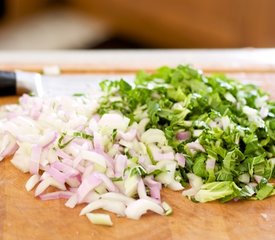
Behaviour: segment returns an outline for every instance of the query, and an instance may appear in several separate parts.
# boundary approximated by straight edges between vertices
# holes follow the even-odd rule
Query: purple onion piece
[[[191,135],[192,134],[188,131],[181,131],[176,134],[176,139],[182,141],[186,141],[186,140],[190,139]]]

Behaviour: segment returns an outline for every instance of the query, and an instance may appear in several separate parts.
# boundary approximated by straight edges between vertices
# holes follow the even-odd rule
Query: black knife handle
[[[15,95],[16,93],[16,73],[14,72],[0,71],[0,96]]]

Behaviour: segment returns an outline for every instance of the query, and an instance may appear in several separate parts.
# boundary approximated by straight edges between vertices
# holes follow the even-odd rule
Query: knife
[[[105,79],[114,80],[118,80],[122,78],[128,82],[132,83],[135,77],[131,74],[67,74],[63,74],[54,76],[50,75],[43,75],[38,73],[22,71],[16,71],[12,72],[4,71],[0,71],[0,96],[15,95],[15,94],[20,95],[24,93],[32,93],[40,97],[51,96],[68,95],[72,95],[78,93],[84,94],[91,93],[95,92],[99,90],[99,83]]]
[[[9,72],[7,71],[0,71],[0,94],[1,96],[14,95],[20,95],[24,93],[31,92],[32,92],[36,95],[40,96],[44,96],[43,91],[41,79],[41,75],[37,73],[28,72],[20,71]]]

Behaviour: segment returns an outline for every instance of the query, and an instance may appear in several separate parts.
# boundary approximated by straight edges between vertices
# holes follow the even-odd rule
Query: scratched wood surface
[[[59,240],[78,239],[82,240],[91,239],[101,240],[114,239],[112,240],[125,239],[131,240],[140,239],[187,239],[197,240],[211,239],[232,240],[241,239],[239,240],[268,239],[273,240],[275,235],[275,196],[263,201],[249,201],[233,202],[222,204],[217,202],[201,204],[191,202],[182,196],[180,192],[173,192],[165,189],[162,193],[163,199],[171,204],[174,210],[173,216],[164,217],[149,213],[138,221],[121,218],[111,215],[114,224],[113,228],[93,225],[84,217],[78,217],[82,205],[73,209],[65,208],[63,200],[42,201],[34,197],[33,192],[26,192],[24,186],[30,175],[19,172],[7,159],[0,163],[0,240],[24,239],[33,240],[42,239],[40,240],[53,239]],[[247,71],[234,71],[234,73],[228,69],[229,75],[242,81],[247,82],[251,82],[261,86],[270,93],[272,98],[275,99],[275,74],[270,71],[265,72]],[[1,97],[0,104],[14,103],[17,101],[17,97]]]

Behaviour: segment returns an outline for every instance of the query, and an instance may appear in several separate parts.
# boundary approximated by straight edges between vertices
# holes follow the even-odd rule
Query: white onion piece
[[[77,188],[71,187],[70,186],[68,190],[71,192],[76,193],[77,192]]]
[[[38,175],[32,175],[28,180],[25,185],[25,187],[27,191],[31,191],[34,187],[40,180],[40,176]]]
[[[141,142],[138,142],[137,146],[136,147],[136,151],[138,152],[145,157],[149,157],[147,155],[147,149],[145,144]]]
[[[81,202],[86,196],[89,192],[98,186],[102,183],[102,180],[97,177],[96,177],[94,173],[91,174],[91,175],[83,180],[81,184],[77,190],[78,197],[78,201]]]
[[[65,159],[69,159],[72,160],[72,156],[69,155],[62,150],[61,149],[57,149],[56,153],[58,157]]]
[[[262,106],[259,113],[261,118],[263,119],[267,117],[269,113],[269,109],[268,106]]]
[[[140,179],[138,183],[137,189],[138,195],[140,199],[148,197],[147,196],[146,189],[144,183],[142,179]]]
[[[26,117],[19,116],[11,121],[10,121],[5,124],[5,130],[9,132],[14,136],[16,137],[24,135],[38,135],[39,133],[39,132],[36,122],[31,119]]]
[[[52,167],[48,167],[46,170],[46,172],[48,172],[50,176],[51,176],[57,181],[62,184],[64,184],[66,182],[67,178],[67,176],[66,175],[55,168],[51,166]]]
[[[255,180],[258,184],[260,183],[263,177],[258,175],[253,175],[253,176]]]
[[[76,167],[76,171],[77,170],[81,173],[83,173],[85,171],[85,167],[81,165],[79,165]],[[69,159],[65,159],[61,161],[64,161],[62,162],[67,164],[69,164],[67,165],[73,166],[73,161],[67,160]],[[99,166],[102,170],[103,168]]]
[[[266,127],[265,126],[265,124],[262,118],[258,115],[258,111],[256,109],[248,107],[249,106],[244,106],[242,110],[243,110],[243,113],[247,115],[249,121],[255,123],[257,127],[262,128]]]
[[[88,119],[84,116],[78,116],[73,118],[71,117],[69,121],[70,122],[68,122],[66,127],[70,129],[75,129],[79,131],[81,131],[82,130],[84,125],[86,124],[87,120]]]
[[[186,144],[187,147],[191,150],[205,152],[205,150],[202,145],[198,142],[194,141],[196,142],[191,142]]]
[[[39,169],[39,165],[42,151],[42,147],[39,145],[35,145],[34,147],[33,145],[30,161],[30,173],[33,174],[38,174]]]
[[[203,132],[203,130],[201,129],[196,129],[194,130],[193,131],[193,137],[198,138]]]
[[[172,152],[166,153],[152,152],[154,160],[158,161],[167,160],[174,160],[174,153]]]
[[[176,153],[175,156],[175,160],[178,162],[179,166],[184,167],[185,167],[185,163],[186,161],[184,155],[180,153]]]
[[[258,184],[255,182],[251,182],[247,184],[249,186],[254,189],[256,188]]]
[[[122,176],[127,165],[127,160],[128,160],[126,156],[121,154],[119,154],[115,159],[115,176],[118,177]]]
[[[268,100],[268,96],[266,95],[265,95],[261,97],[257,97],[255,100],[255,106],[258,108],[260,108],[265,105],[267,100]]]
[[[50,174],[45,171],[44,171],[40,178],[40,180],[44,180],[50,177]]]
[[[29,172],[30,166],[30,158],[32,146],[31,144],[25,142],[23,143],[19,143],[19,148],[15,153],[11,161],[11,162],[16,168],[20,169],[23,173]]]
[[[39,164],[39,168],[43,170],[45,170],[48,166],[49,165],[48,154],[50,148],[48,147],[44,148],[42,148],[41,151],[40,159]]]
[[[93,132],[97,131],[98,129],[98,121],[100,120],[100,116],[97,114],[95,115],[90,119],[89,124],[89,129]]]
[[[120,145],[129,149],[133,149],[134,144],[132,143],[134,142],[127,141],[123,139],[122,138],[119,142]]]
[[[160,148],[161,152],[166,153],[168,153],[173,152],[174,154],[174,152],[173,148],[171,146],[165,145],[166,146],[161,146]]]
[[[56,162],[52,163],[52,166],[58,170],[64,172],[62,173],[66,173],[69,177],[76,176],[79,174],[79,171],[72,167],[59,161],[54,161]]]
[[[185,190],[181,193],[185,196],[189,196],[190,197],[195,195],[200,189],[203,184],[202,178],[192,173],[188,173],[187,176],[189,180],[189,182],[191,186],[191,188],[187,190]]]
[[[128,197],[120,193],[113,192],[109,192],[104,194],[103,193],[100,197],[103,199],[106,199],[119,201],[125,204],[125,205],[129,205],[131,203],[135,201],[135,199]]]
[[[1,139],[0,140],[1,141],[0,146],[0,161],[4,159],[6,157],[10,156],[15,153],[19,146],[18,145],[16,142],[16,140],[11,134],[7,133],[5,133],[4,136],[0,136]]]
[[[155,165],[151,165],[152,169],[152,170],[165,168],[166,170],[167,166],[170,170],[171,166],[173,170],[174,169],[176,168],[176,162],[174,161],[168,160],[164,160],[166,161],[161,161],[157,162],[157,164]]]
[[[8,146],[7,147],[4,152],[1,153],[0,157],[0,161],[4,159],[3,158],[11,156],[17,151],[19,147],[17,143],[15,142],[10,142]]]
[[[164,213],[164,211],[162,207],[158,204],[154,202],[147,199],[138,199],[138,200],[128,205],[128,206],[125,211],[126,217],[129,218],[137,220],[144,214],[149,210],[161,215],[165,214]]]
[[[47,193],[39,196],[40,199],[43,200],[47,200],[64,199],[69,199],[73,194],[72,192],[66,191],[57,191],[55,192]]]
[[[141,135],[141,141],[147,144],[154,143],[158,143],[160,145],[166,145],[167,143],[167,141],[165,137],[164,132],[158,129],[151,129],[153,128],[149,129]]]
[[[218,121],[218,123],[215,121],[211,121],[207,124],[213,129],[214,128],[220,127],[218,128],[221,128],[221,125]]]
[[[208,160],[207,158],[206,165],[206,169],[209,170],[213,170],[215,167],[216,160],[211,158],[209,158]]]
[[[38,100],[34,103],[32,109],[31,107],[30,112],[29,114],[32,119],[37,120],[39,117],[41,113],[42,106],[42,102],[40,99]]]
[[[100,194],[97,193],[93,191],[92,191],[90,192],[89,192],[83,200],[82,202],[85,203],[89,203],[94,201],[100,199]]]
[[[126,141],[131,141],[135,138],[137,133],[137,129],[133,128],[131,129],[127,132],[125,134],[123,131],[119,131],[118,133],[118,137],[124,139]]]
[[[148,144],[149,149],[150,149],[153,156],[153,159],[156,161],[170,160],[174,160],[174,155],[173,151],[171,151],[164,153],[161,152],[161,148],[160,150],[155,144]]]
[[[101,184],[95,188],[94,191],[95,191],[99,194],[101,194],[99,195],[103,194],[107,192],[106,186],[103,184]]]
[[[142,179],[140,179],[138,183],[137,189],[138,195],[140,199],[147,199],[154,202],[159,203],[159,201],[155,199],[148,196],[147,197],[146,189],[144,183]]]
[[[162,164],[165,167],[166,171],[167,172],[160,173],[157,177],[156,175],[156,180],[166,185],[171,189],[175,191],[178,191],[184,189],[181,184],[174,179],[175,172],[176,166],[176,162],[172,161],[162,161],[157,163],[158,167],[161,168]]]
[[[137,136],[140,140],[142,134],[145,132],[145,129],[147,125],[150,121],[149,118],[143,118],[139,123],[137,129]]]
[[[225,99],[230,102],[232,103],[236,103],[237,101],[235,97],[229,92],[226,92],[224,95]]]
[[[85,150],[81,152],[81,157],[86,160],[91,161],[93,163],[95,163],[101,166],[106,169],[106,158],[104,156],[93,151],[89,151]]]
[[[66,183],[71,187],[75,188],[79,187],[80,183],[81,184],[79,180],[75,177],[74,178],[70,178],[66,179]]]
[[[94,151],[97,153],[101,155],[105,158],[106,162],[106,164],[108,168],[107,170],[112,170],[113,172],[114,166],[114,161],[108,154],[103,151],[99,150],[100,151]],[[112,176],[114,176],[114,173],[112,173]]]
[[[72,159],[64,158],[65,159],[61,159],[60,162],[72,167],[73,167],[73,160]],[[83,166],[77,166],[77,168],[76,169],[81,172],[78,168]]]
[[[85,148],[82,147],[83,141],[82,139],[80,140],[76,138],[72,140],[64,149],[64,150],[66,153],[67,154],[73,159],[79,156],[80,151]],[[86,148],[85,150],[87,150]]]
[[[118,154],[120,154],[120,145],[115,143],[113,146],[112,145],[108,152],[108,155],[113,158],[114,157]]]
[[[108,190],[108,191],[113,192],[117,192],[118,190],[117,188],[111,180],[104,174],[96,172],[95,174],[94,172],[94,176],[97,178],[102,180],[102,181],[105,185]]]
[[[231,122],[228,116],[223,116],[221,119],[221,123],[223,130],[227,130],[225,129],[230,128],[230,124]]]
[[[94,224],[99,225],[112,226],[113,224],[111,219],[109,215],[108,214],[92,213],[87,213],[86,215],[89,220]]]
[[[133,197],[137,192],[137,187],[139,179],[138,178],[135,174],[134,176],[129,176],[124,182],[124,186],[125,192],[124,190],[125,195],[129,197]]]
[[[40,136],[28,134],[20,135],[22,134],[16,136],[18,142],[26,142],[34,144],[38,144],[36,143],[40,140],[39,139]]]
[[[180,183],[175,180],[171,181],[167,186],[168,188],[174,191],[179,191],[184,189],[184,188]]]
[[[275,165],[275,158],[271,158],[267,161],[270,161],[272,165]]]
[[[81,210],[80,215],[84,215],[95,210],[99,209],[103,209],[114,213],[120,216],[124,216],[125,214],[125,206],[122,202],[114,200],[106,199],[99,199],[89,204]]]
[[[88,177],[90,175],[95,171],[94,169],[94,165],[92,164],[86,167],[84,173],[83,171],[82,178],[84,179]]]
[[[94,147],[96,151],[100,151],[98,150],[102,151],[104,150],[103,139],[102,135],[101,135],[96,131],[93,132],[94,139],[93,144],[94,142]]]
[[[50,132],[45,135],[41,137],[43,138],[40,139],[38,144],[43,148],[47,147],[48,146],[53,143],[56,139],[58,135],[58,133],[54,131]]]
[[[144,179],[144,183],[149,187],[150,191],[150,193],[151,197],[157,200],[160,200],[161,199],[160,195],[160,191],[162,186],[161,187],[161,183],[158,182],[153,180],[151,177],[147,177]]]
[[[73,161],[73,165],[71,165],[75,168],[77,168],[78,167],[80,163],[83,159],[81,155],[78,155],[78,157],[77,155]]]
[[[247,184],[250,182],[250,175],[248,173],[244,173],[242,174],[238,177],[238,179],[239,181],[244,183]]]
[[[66,188],[64,184],[61,184],[51,177],[48,178],[40,182],[35,191],[35,196],[38,196],[39,195],[46,190],[49,186],[53,186],[61,190],[66,190]]]
[[[67,201],[65,204],[65,206],[70,208],[74,208],[78,202],[78,199],[77,194],[73,194]]]
[[[173,212],[173,210],[171,206],[166,202],[162,202],[162,204],[161,204],[165,212],[165,215],[168,216],[172,214]]]
[[[154,165],[152,165],[152,163],[149,157],[147,156],[139,156],[138,159],[139,164],[141,164],[145,168],[147,172],[150,172],[155,170],[158,168]]]
[[[124,132],[125,132],[129,124],[130,120],[130,119],[121,115],[117,113],[107,113],[102,116],[98,123],[98,126],[101,128],[107,128],[111,130],[111,131],[114,129],[120,130]]]

